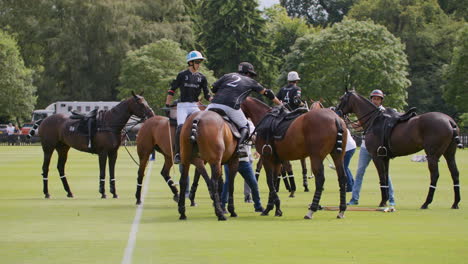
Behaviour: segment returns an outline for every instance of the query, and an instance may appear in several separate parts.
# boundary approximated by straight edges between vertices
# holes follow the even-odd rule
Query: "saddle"
[[[92,139],[96,133],[97,131],[97,117],[98,113],[97,109],[95,109],[90,112],[86,114],[82,114],[77,112],[72,112],[70,119],[76,120],[78,122],[76,122],[70,126],[69,130],[72,132],[77,132],[83,135],[88,137],[88,148],[91,152],[92,146]]]
[[[381,157],[388,157],[393,158],[396,156],[391,152],[390,140],[391,134],[394,128],[397,124],[405,122],[409,120],[413,117],[417,115],[416,111],[416,107],[411,107],[406,113],[402,114],[398,113],[393,109],[389,108],[384,111],[382,116],[383,118],[383,122],[380,122],[381,126],[380,131],[382,133],[376,133],[376,134],[382,134],[381,143],[377,150],[377,155]]]
[[[305,113],[309,111],[305,108],[298,108],[293,111],[290,111],[283,107],[273,107],[271,111],[260,121],[256,128],[257,135],[267,140],[267,142],[271,139],[279,140],[283,139],[290,125],[296,118]]]
[[[239,139],[240,137],[239,129],[235,123],[228,117],[224,110],[217,108],[211,108],[207,110],[210,111],[211,111],[216,113],[220,115],[228,125],[231,130],[232,133],[235,138]]]

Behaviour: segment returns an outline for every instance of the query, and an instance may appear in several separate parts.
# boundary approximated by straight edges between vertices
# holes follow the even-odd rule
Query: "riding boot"
[[[179,164],[181,160],[180,159],[180,137],[181,129],[183,125],[178,125],[176,130],[175,139],[175,151],[174,162],[175,164]]]
[[[241,147],[242,143],[247,139],[249,135],[249,131],[248,127],[244,127],[240,129],[239,134],[240,132],[240,137],[237,143],[237,153],[239,158],[246,157],[248,156],[248,154],[245,149]]]

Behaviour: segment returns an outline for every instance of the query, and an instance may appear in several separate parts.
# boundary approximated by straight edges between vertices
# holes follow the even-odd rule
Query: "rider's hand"
[[[166,106],[164,110],[166,116],[169,117],[170,115],[170,104],[166,104],[165,106]]]

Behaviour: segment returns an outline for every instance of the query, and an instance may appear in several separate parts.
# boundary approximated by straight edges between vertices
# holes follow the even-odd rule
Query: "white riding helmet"
[[[290,81],[296,81],[300,80],[298,73],[296,71],[292,71],[288,73],[287,80]]]
[[[199,51],[194,51],[196,50],[189,52],[186,57],[186,61],[189,62],[195,60],[205,60],[205,59]]]

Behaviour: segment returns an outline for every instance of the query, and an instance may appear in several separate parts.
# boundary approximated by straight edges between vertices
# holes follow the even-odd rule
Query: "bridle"
[[[367,131],[372,125],[381,112],[379,108],[377,107],[376,107],[372,110],[368,112],[356,120],[354,120],[354,121],[350,119],[348,113],[345,114],[343,111],[344,105],[349,103],[349,97],[353,92],[349,91],[348,90],[342,98],[340,104],[336,107],[336,111],[335,111],[339,116],[344,118],[346,124],[348,125],[355,122],[359,121],[362,127],[367,127],[364,131],[365,134]]]

